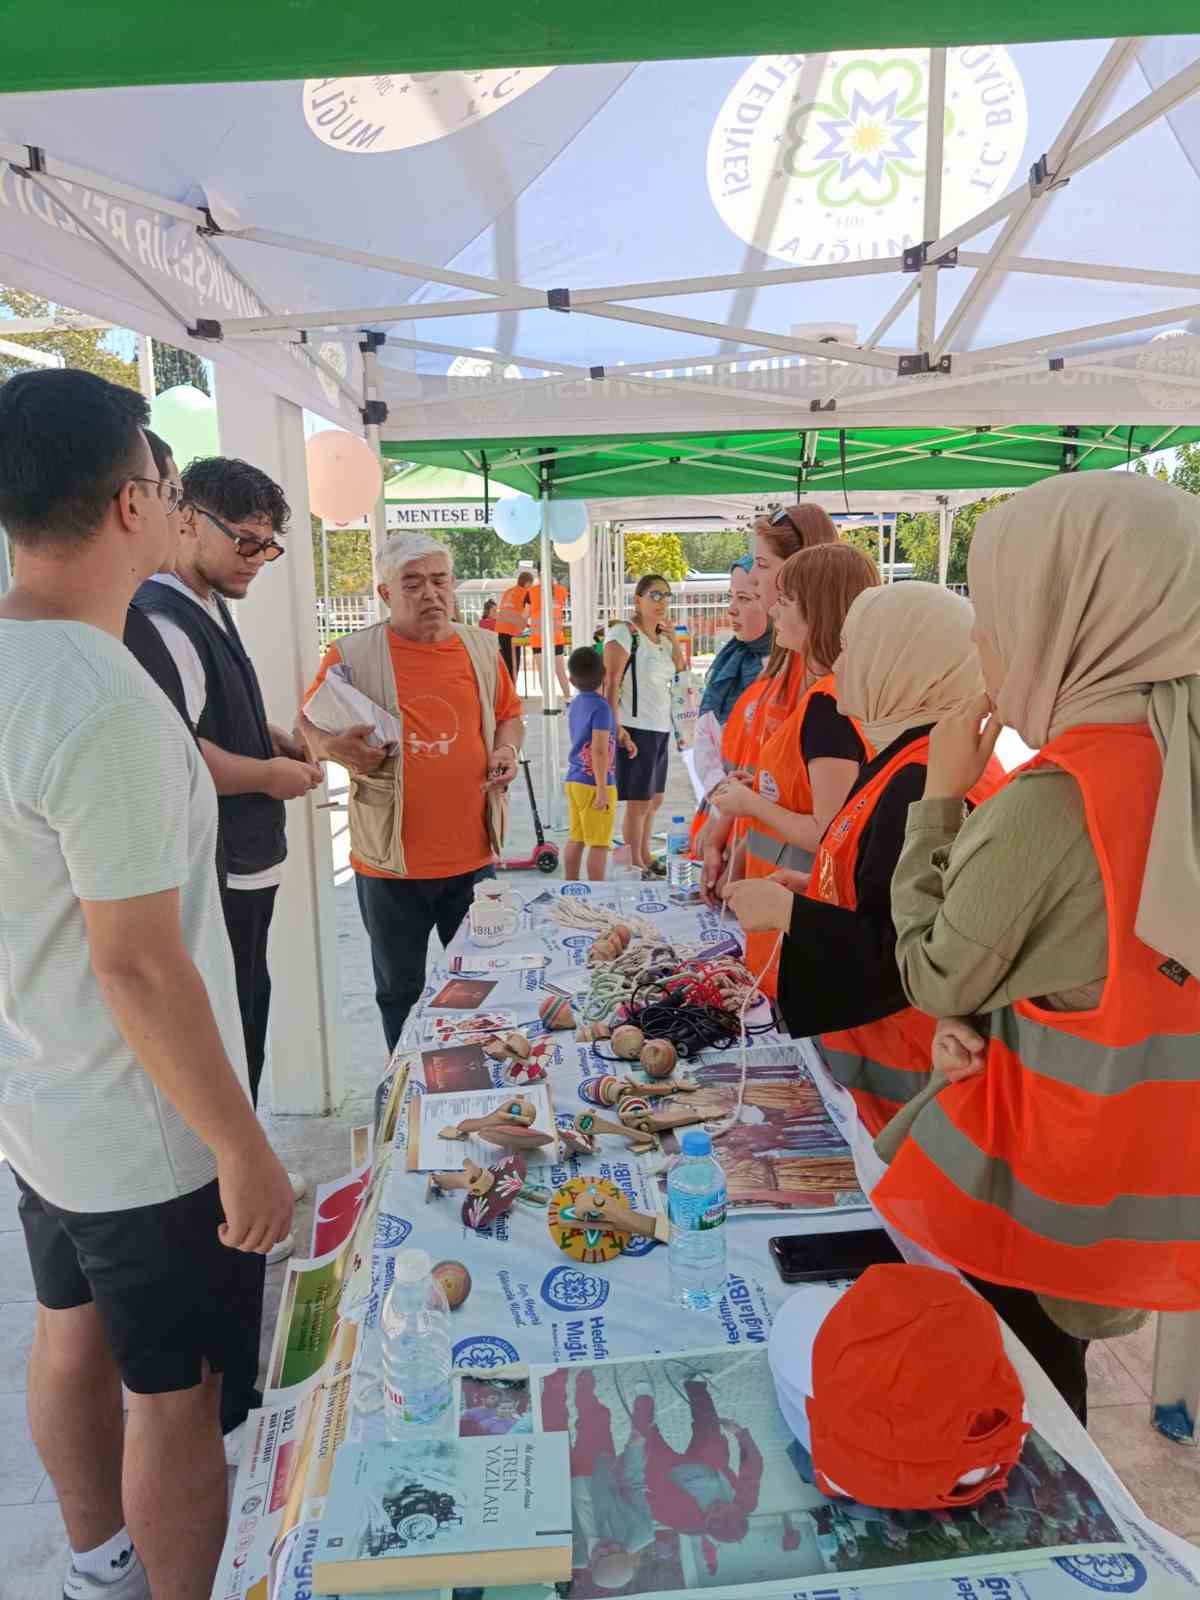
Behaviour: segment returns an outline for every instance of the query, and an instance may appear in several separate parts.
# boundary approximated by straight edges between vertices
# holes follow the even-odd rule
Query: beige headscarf
[[[839,711],[854,718],[877,753],[907,730],[930,723],[983,693],[982,672],[970,635],[975,618],[970,603],[940,586],[919,582],[904,582],[861,592],[850,606],[843,628],[845,651],[840,673]]]
[[[1034,748],[1078,724],[1148,722],[1165,762],[1135,928],[1141,941],[1200,975],[1200,586],[1200,506],[1190,494],[1138,474],[1096,472],[1056,478],[1023,491],[978,521],[969,558],[970,585],[982,635],[991,642],[1003,673],[996,710]]]

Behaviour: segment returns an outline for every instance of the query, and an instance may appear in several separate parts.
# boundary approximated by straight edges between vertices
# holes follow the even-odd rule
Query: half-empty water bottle
[[[449,1307],[441,1286],[433,1276],[429,1254],[421,1249],[407,1249],[396,1254],[393,1280],[381,1310],[381,1336],[386,1435],[395,1441],[448,1432],[452,1419],[452,1356]]]
[[[690,840],[687,818],[682,814],[674,814],[671,819],[667,840],[668,862],[668,886],[671,891],[680,895],[687,895],[692,888],[693,874],[693,863],[690,857]]]
[[[668,1257],[672,1300],[690,1309],[706,1309],[714,1305],[723,1294],[726,1281],[726,1225],[727,1192],[724,1171],[714,1155],[711,1136],[701,1129],[689,1129],[681,1135],[681,1152],[667,1175],[667,1202],[670,1232]]]

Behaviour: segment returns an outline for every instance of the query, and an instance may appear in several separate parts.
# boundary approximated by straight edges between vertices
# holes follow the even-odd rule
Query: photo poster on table
[[[790,1432],[777,1405],[766,1350],[755,1348],[533,1369],[541,1428],[570,1434],[575,1540],[571,1600],[597,1600],[615,1590],[630,1596],[798,1595],[808,1591],[827,1593],[825,1579],[851,1573],[856,1587],[903,1577],[910,1598],[914,1577],[950,1577],[993,1595],[1006,1592],[987,1583],[988,1570],[998,1565],[1018,1575],[1026,1564],[1060,1576],[1059,1586],[1030,1593],[1063,1595],[1084,1592],[1053,1558],[1069,1562],[1122,1561],[1130,1556],[1125,1534],[1086,1478],[1034,1432],[1005,1488],[968,1509],[932,1512],[890,1512],[824,1496],[813,1484],[809,1455]],[[971,1586],[945,1593],[973,1594]]]
[[[746,1213],[803,1210],[870,1210],[870,1202],[860,1188],[852,1152],[826,1109],[820,1093],[792,1045],[753,1046],[746,1051],[748,1067],[740,1121],[714,1139],[714,1153],[725,1173],[729,1207]],[[706,1104],[716,1103],[715,1117],[726,1118],[736,1108],[741,1071],[741,1052],[736,1049],[725,1052],[708,1052],[686,1065],[689,1072],[702,1086]],[[663,1138],[663,1150],[669,1154],[679,1153],[678,1134]]]
[[[490,1088],[457,1092],[415,1094],[410,1098],[407,1167],[408,1172],[460,1170],[467,1159],[485,1167],[500,1159],[505,1150],[474,1133],[462,1139],[442,1137],[442,1130],[464,1120],[483,1117],[520,1098],[532,1104],[535,1114],[531,1129],[550,1135],[551,1143],[522,1152],[529,1166],[554,1162],[557,1154],[557,1131],[549,1087],[545,1082],[513,1088]]]
[[[423,1037],[426,1044],[440,1045],[482,1043],[495,1036],[514,1029],[517,1025],[517,1014],[509,1008],[495,1008],[487,1011],[473,1011],[464,1015],[455,1013],[430,1013],[425,1018]]]

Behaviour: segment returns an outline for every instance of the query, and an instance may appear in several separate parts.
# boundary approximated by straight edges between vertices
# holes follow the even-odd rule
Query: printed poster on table
[[[413,1095],[410,1104],[408,1171],[460,1170],[467,1158],[484,1167],[500,1159],[504,1150],[473,1133],[462,1139],[443,1136],[443,1131],[465,1120],[483,1117],[519,1098],[533,1105],[535,1114],[531,1129],[556,1137],[556,1129],[549,1091],[545,1082],[516,1089],[492,1088],[449,1093]],[[543,1148],[523,1152],[529,1165],[553,1160],[557,1146],[552,1143]]]

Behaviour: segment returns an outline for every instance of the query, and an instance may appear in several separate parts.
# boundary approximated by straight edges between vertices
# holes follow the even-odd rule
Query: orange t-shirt
[[[477,682],[466,648],[457,636],[436,644],[405,640],[389,630],[388,641],[405,732],[403,842],[409,877],[420,879],[442,878],[477,870],[494,860],[486,832],[483,794],[488,759],[481,731]],[[522,705],[505,666],[500,661],[495,698],[496,723],[522,716]],[[313,694],[330,668],[343,660],[336,643],[328,648],[304,701]],[[350,863],[354,871],[373,878],[394,876],[363,864],[351,853]]]

